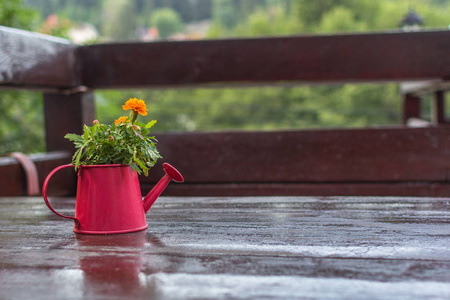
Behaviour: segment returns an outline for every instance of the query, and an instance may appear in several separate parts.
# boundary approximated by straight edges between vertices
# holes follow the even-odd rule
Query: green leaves
[[[157,122],[155,120],[145,124],[139,122],[108,125],[97,123],[90,127],[84,124],[82,135],[72,134],[66,134],[64,137],[73,142],[77,149],[72,159],[76,171],[80,165],[122,164],[128,164],[134,170],[140,174],[143,173],[146,177],[150,169],[161,156],[156,148],[157,141],[154,136],[149,136],[151,127]]]
[[[86,140],[82,137],[78,135],[74,134],[67,134],[66,133],[65,138],[70,140],[70,141],[74,142],[75,146],[78,148],[82,146],[85,142]]]
[[[90,132],[91,132],[90,128],[86,125],[84,125],[84,134],[83,136],[85,140],[89,140],[88,139],[90,136]]]
[[[145,125],[145,129],[148,129],[152,127],[157,121],[155,120],[153,120],[149,122]]]

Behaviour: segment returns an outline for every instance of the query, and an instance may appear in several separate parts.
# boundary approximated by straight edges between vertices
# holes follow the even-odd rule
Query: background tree
[[[33,29],[37,25],[38,17],[39,15],[37,11],[26,6],[25,7],[22,0],[0,0],[0,25],[11,27],[24,29],[29,30]]]
[[[104,31],[110,39],[130,39],[136,37],[136,29],[151,26],[152,16],[157,9],[168,8],[177,12],[183,24],[208,19],[212,24],[206,38],[222,38],[291,35],[398,30],[401,19],[412,6],[425,21],[425,28],[447,29],[449,24],[450,0],[226,0],[101,0],[26,0],[27,4],[37,8],[42,12],[42,19],[27,16],[33,11],[24,7],[21,1],[0,0],[0,15],[15,4],[21,4],[11,20],[8,13],[2,16],[7,26],[35,28],[39,21],[54,13],[65,17],[74,22],[88,21]],[[148,118],[158,120],[154,131],[249,129],[247,130],[266,130],[300,128],[383,126],[400,124],[400,101],[397,84],[354,84],[356,85],[273,87],[211,89],[113,91],[97,91],[96,96],[98,118],[105,122],[112,122],[119,112],[113,110],[129,97],[139,97],[148,101],[149,113]],[[0,97],[0,118],[5,120],[2,124],[10,124],[0,128],[0,151],[5,148],[26,149],[28,144],[37,144],[36,152],[43,148],[43,131],[35,134],[42,138],[35,143],[29,135],[34,132],[28,125],[42,123],[41,101],[22,102],[21,98],[40,98],[39,93],[8,93],[8,97]],[[22,135],[27,140],[12,146]],[[23,116],[25,107],[31,110]],[[26,119],[25,125],[15,126]],[[5,110],[9,111],[6,117]]]
[[[212,18],[214,23],[219,24],[229,29],[236,25],[237,19],[237,15],[238,15],[232,0],[213,0],[212,14]]]
[[[182,30],[183,26],[182,22],[178,14],[175,10],[168,8],[163,8],[154,10],[151,16],[151,24],[158,29],[159,36],[161,39],[165,39],[174,34]]]
[[[102,7],[102,17],[103,23],[102,32],[104,37],[111,40],[133,40],[137,39],[137,27],[136,20],[134,16],[135,14],[134,1],[122,0],[104,0]]]
[[[9,152],[16,151],[29,152],[44,151],[43,113],[42,109],[43,105],[42,97],[37,93],[18,91],[10,91],[0,90],[0,118],[1,122],[0,131],[0,155]],[[0,25],[30,30],[34,29],[38,22],[38,12],[25,6],[21,0],[0,0]]]

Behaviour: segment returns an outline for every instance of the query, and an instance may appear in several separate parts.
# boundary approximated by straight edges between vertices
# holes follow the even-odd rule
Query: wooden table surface
[[[104,236],[80,235],[72,232],[73,223],[51,213],[40,197],[24,198],[0,198],[0,299],[259,299],[450,299],[450,198],[338,197],[280,197],[182,198],[160,197],[147,215],[148,229],[137,233]],[[52,199],[53,206],[62,213],[73,214],[75,199]]]

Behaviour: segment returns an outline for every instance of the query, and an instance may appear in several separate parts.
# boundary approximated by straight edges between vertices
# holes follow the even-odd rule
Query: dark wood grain
[[[387,183],[345,182],[334,182],[330,183],[185,183],[181,184],[171,183],[162,194],[168,196],[186,197],[187,196],[213,196],[217,197],[254,196],[386,196],[419,197],[448,197],[450,194],[450,184],[447,182],[404,182],[400,183],[396,182]],[[149,192],[154,185],[153,183],[141,182],[141,189],[144,196]]]
[[[73,222],[56,216],[46,207],[42,198],[0,198],[0,299],[61,299],[227,299],[426,299],[447,300],[450,296],[450,251],[449,245],[450,219],[450,198],[386,197],[248,197],[240,198],[160,197],[147,214],[148,229],[135,233],[112,235],[81,235],[72,233]],[[74,214],[75,199],[52,198],[52,204],[56,210],[68,214]]]
[[[403,111],[402,120],[403,124],[407,124],[408,120],[412,118],[418,118],[420,119],[422,115],[421,112],[421,98],[415,95],[408,93],[403,96]]]
[[[446,127],[414,129],[408,128],[348,129],[260,132],[240,132],[184,133],[162,134],[155,135],[159,139],[158,147],[163,157],[162,161],[166,161],[176,166],[185,177],[186,182],[197,183],[260,183],[341,182],[384,182],[427,181],[448,182],[448,171],[450,167],[450,130]],[[156,167],[156,172],[160,172],[162,168]],[[149,180],[155,178],[150,175]]]
[[[26,176],[20,164],[16,159],[9,157],[0,157],[0,172],[1,176],[0,185],[0,196],[21,196],[26,195]],[[39,180],[39,187],[41,188],[48,173],[59,165],[66,164],[71,162],[71,153],[67,152],[51,152],[47,153],[40,153],[28,155],[36,166]],[[76,175],[74,171],[69,172],[63,169],[59,174],[53,178],[49,187],[49,194],[54,195],[73,195],[76,188]]]
[[[45,119],[46,141],[47,151],[52,151],[63,150],[71,152],[75,152],[74,144],[63,137],[68,133],[81,134],[85,123],[91,126],[95,116],[94,96],[92,92],[85,92],[66,95],[61,93],[44,93],[44,107]]]
[[[76,56],[75,54],[76,46],[67,40],[16,29],[0,26],[0,87],[8,87],[39,88],[43,89],[48,88],[67,88],[75,86],[79,84],[76,68]]]
[[[432,119],[435,124],[443,124],[447,123],[447,122],[445,114],[445,95],[443,90],[438,90],[432,95],[434,96],[432,106]]]
[[[164,87],[177,87],[210,84],[270,84],[287,82],[296,83],[316,83],[376,81],[400,81],[422,79],[450,79],[450,59],[447,54],[450,49],[450,32],[446,31],[435,32],[351,34],[347,35],[286,37],[169,42],[112,44],[84,46],[79,49],[82,66],[82,81],[84,85],[94,88]]]
[[[229,195],[233,196],[256,195],[399,195],[447,196],[450,191],[449,173],[450,165],[450,130],[446,127],[435,127],[431,128],[389,128],[256,132],[175,133],[157,135],[159,142],[158,147],[163,158],[160,162],[167,162],[177,167],[186,180],[184,184],[173,184],[168,187],[167,195]],[[148,191],[155,182],[163,175],[161,166],[157,165],[152,170],[149,177],[141,177],[144,192]]]

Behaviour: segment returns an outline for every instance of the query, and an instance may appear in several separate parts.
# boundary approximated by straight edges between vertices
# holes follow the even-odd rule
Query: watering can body
[[[109,165],[105,166],[97,165],[92,166],[82,166],[78,172],[77,193],[75,216],[79,223],[74,225],[74,232],[91,234],[118,233],[123,233],[143,230],[148,227],[145,216],[140,188],[137,175],[129,166],[119,165]]]
[[[62,217],[74,220],[74,226],[73,231],[77,233],[88,234],[110,234],[125,233],[145,230],[148,226],[146,221],[145,214],[171,180],[181,182],[184,180],[179,172],[174,168],[167,164],[163,164],[166,175],[159,181],[148,195],[143,200],[140,189],[137,173],[131,169],[128,165],[111,164],[109,165],[94,165],[80,166],[78,173],[77,189],[75,213],[74,217],[62,215],[53,209],[48,200],[47,193],[47,189],[50,178],[58,171],[64,168],[73,167],[73,165],[65,165],[55,168],[47,177],[44,183],[42,194],[47,205],[51,211]],[[175,175],[177,178],[170,177]]]

